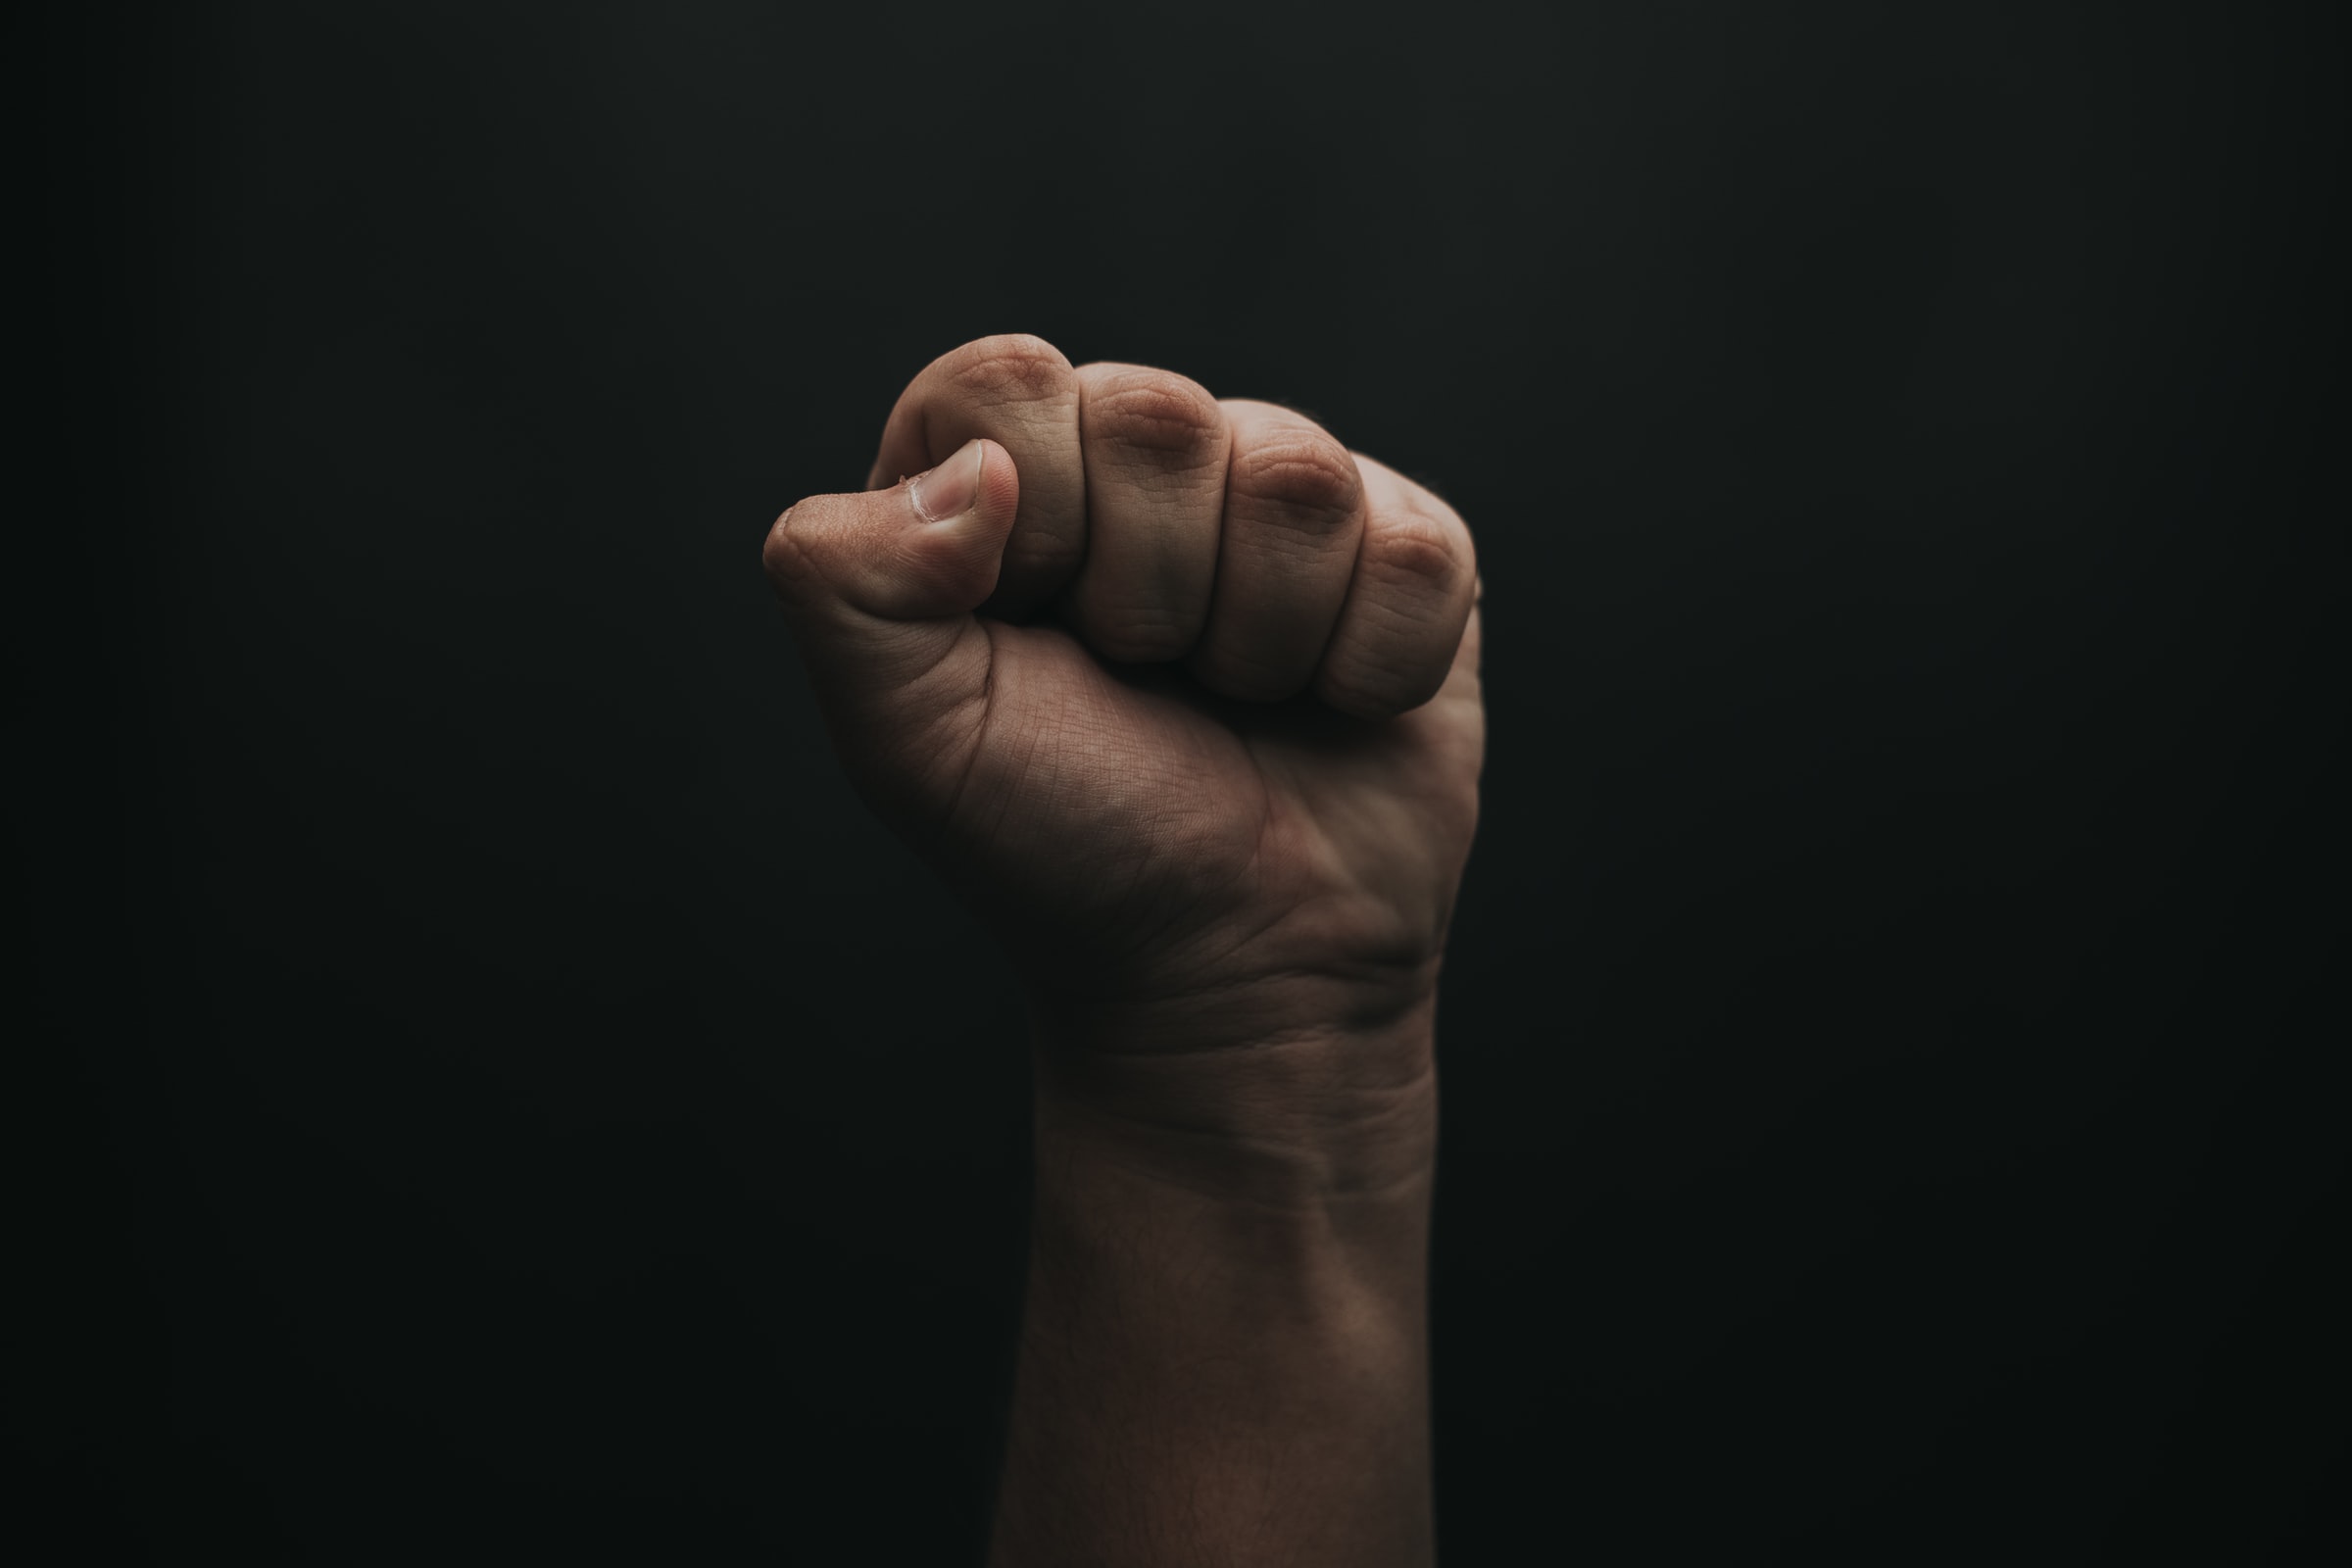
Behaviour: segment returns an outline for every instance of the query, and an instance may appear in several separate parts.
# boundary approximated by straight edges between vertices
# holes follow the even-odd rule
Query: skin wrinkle
[[[1133,1174],[1177,1187],[1221,1203],[1245,1205],[1270,1215],[1293,1216],[1308,1212],[1320,1213],[1335,1202],[1390,1200],[1423,1180],[1418,1170],[1400,1170],[1385,1180],[1348,1180],[1330,1162],[1289,1153],[1291,1146],[1269,1137],[1252,1142],[1213,1127],[1173,1127],[1156,1121],[1135,1123],[1136,1131],[1153,1139],[1186,1141],[1220,1164],[1232,1165],[1239,1160],[1258,1172],[1247,1190],[1188,1174],[1202,1167],[1198,1159],[1156,1164],[1134,1155],[1104,1154],[1102,1158]],[[1415,1105],[1386,1117],[1349,1121],[1340,1129],[1351,1135],[1380,1131],[1383,1123],[1400,1123],[1424,1113]],[[1264,1171],[1285,1171],[1279,1179],[1293,1198],[1274,1197],[1264,1186]]]
[[[1121,445],[1139,448],[1152,454],[1194,458],[1187,469],[1208,466],[1226,431],[1226,420],[1215,401],[1194,383],[1156,371],[1129,371],[1110,378],[1099,393],[1081,393],[1083,408],[1111,422],[1096,444],[1115,449]],[[1140,457],[1133,466],[1147,472],[1164,466]],[[1092,420],[1082,420],[1092,437]]]
[[[934,838],[944,837],[956,816],[975,771],[986,753],[986,743],[995,710],[996,641],[993,635],[988,635],[987,668],[979,691],[964,698],[967,707],[976,702],[980,710],[956,779],[939,810],[934,830]]]
[[[1252,514],[1319,541],[1344,530],[1356,518],[1363,489],[1344,452],[1335,455],[1320,443],[1305,445],[1294,453],[1260,454],[1246,468],[1237,465],[1229,486],[1229,496],[1263,510]]]
[[[1089,508],[1088,548],[1064,595],[1074,626],[1108,658],[1139,662],[1162,662],[1182,657],[1207,623],[1217,565],[1216,514],[1230,453],[1231,431],[1223,410],[1203,389],[1182,377],[1143,368],[1095,365],[1079,369],[1079,457]]]

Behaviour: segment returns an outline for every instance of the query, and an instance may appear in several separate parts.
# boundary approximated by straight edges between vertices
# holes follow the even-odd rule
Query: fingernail
[[[908,481],[908,496],[916,512],[926,522],[941,523],[965,514],[976,504],[985,450],[975,437],[946,461]]]

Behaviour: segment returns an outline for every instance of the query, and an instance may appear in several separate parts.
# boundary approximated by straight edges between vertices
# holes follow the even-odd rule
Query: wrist
[[[1157,1009],[1033,1007],[1036,1150],[1040,1172],[1053,1163],[1104,1167],[1218,1201],[1309,1214],[1383,1203],[1427,1204],[1439,1135],[1433,992],[1417,1003],[1329,1028],[1262,1026],[1254,1033],[1197,1015],[1186,1022]]]
[[[1204,979],[1194,975],[1109,982],[1026,970],[1021,983],[1038,1042],[1047,1050],[1108,1056],[1152,1054],[1211,1055],[1295,1039],[1425,1042],[1432,1032],[1442,954],[1406,962],[1321,967],[1276,966],[1264,972]]]
[[[1293,1110],[1274,1112],[1251,1098],[1185,1094],[1180,1107],[1154,1102],[1146,1115],[1047,1083],[1037,1095],[1032,1226],[1036,1242],[1063,1257],[1123,1258],[1120,1268],[1156,1282],[1144,1296],[1170,1307],[1184,1298],[1192,1311],[1219,1302],[1244,1317],[1258,1307],[1279,1311],[1325,1344],[1362,1329],[1380,1344],[1410,1344],[1422,1333],[1435,1176],[1435,1082],[1387,1099],[1380,1115],[1313,1128]]]
[[[1386,1137],[1304,1138],[1215,1095],[1204,1107],[1212,1129],[1188,1129],[1161,1104],[1141,1115],[1051,1079],[1041,1083],[1028,1295],[994,1562],[1128,1560],[1138,1540],[1195,1543],[1185,1560],[1426,1563],[1430,1558],[1428,1324],[1431,1147]]]

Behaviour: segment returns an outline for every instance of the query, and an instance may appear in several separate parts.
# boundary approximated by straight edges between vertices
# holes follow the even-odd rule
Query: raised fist
[[[1347,1059],[1388,1088],[1428,1071],[1428,1021],[1449,914],[1475,824],[1484,729],[1478,665],[1477,574],[1469,530],[1446,503],[1294,413],[1262,402],[1220,400],[1178,373],[1113,363],[1075,367],[1039,338],[1002,335],[958,347],[916,375],[890,415],[865,493],[809,497],[776,519],[763,550],[845,764],[873,808],[935,864],[1009,948],[1053,1056],[1141,1057],[1359,1036],[1386,1042]]]

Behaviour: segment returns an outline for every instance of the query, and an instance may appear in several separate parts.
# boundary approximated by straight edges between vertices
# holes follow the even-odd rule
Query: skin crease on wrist
[[[912,845],[1004,946],[1030,1001],[1035,1046],[1037,1220],[994,1561],[1416,1563],[1430,1560],[1424,1277],[1437,1131],[1436,994],[1446,929],[1475,828],[1484,736],[1476,559],[1463,519],[1433,493],[1279,406],[1217,398],[1178,373],[1124,364],[1075,366],[1041,339],[1011,335],[966,343],[917,373],[888,416],[867,491],[801,500],[770,530],[762,554],[845,768],[874,810]]]

